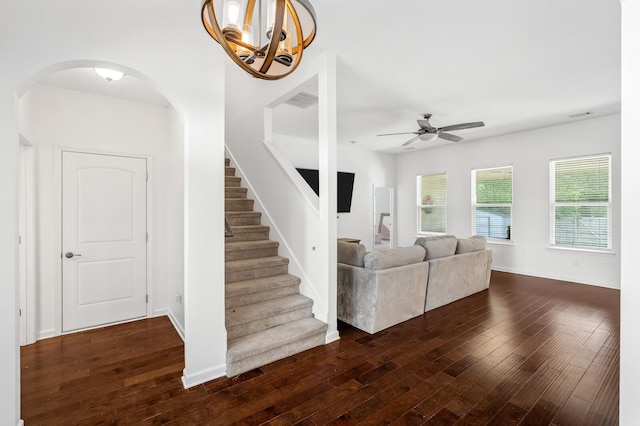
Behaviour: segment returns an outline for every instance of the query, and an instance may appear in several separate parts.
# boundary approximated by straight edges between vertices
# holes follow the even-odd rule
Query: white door
[[[147,237],[146,222],[146,159],[129,157],[68,152],[62,153],[62,277],[63,305],[62,328],[64,332],[112,323],[146,316],[146,241]]]

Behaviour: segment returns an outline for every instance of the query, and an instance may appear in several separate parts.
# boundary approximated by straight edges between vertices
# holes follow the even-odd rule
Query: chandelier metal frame
[[[222,0],[203,0],[201,14],[203,25],[210,36],[219,43],[234,62],[251,75],[257,78],[268,80],[276,80],[291,74],[298,66],[301,61],[304,49],[309,46],[316,36],[316,23],[315,12],[308,0],[267,0],[275,3],[275,13],[273,26],[267,34],[268,42],[261,45],[259,40],[257,46],[244,39],[242,31],[235,28],[220,28],[220,22],[216,14],[214,3]],[[254,21],[254,14],[259,13],[256,9],[256,0],[246,0],[246,6],[243,19],[243,28],[251,25]],[[285,23],[288,16],[294,28],[296,44],[285,50],[283,47],[285,39],[293,37]],[[312,28],[303,28],[301,22],[301,14],[305,14],[304,18],[307,22],[312,21]],[[260,22],[261,27],[259,31],[268,26],[267,23]],[[258,0],[258,10],[262,7],[262,0]],[[274,34],[280,34],[280,37],[273,37]],[[261,21],[261,14],[257,19]]]

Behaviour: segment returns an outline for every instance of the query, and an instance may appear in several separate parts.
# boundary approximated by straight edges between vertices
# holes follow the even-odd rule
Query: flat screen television
[[[353,189],[355,174],[348,172],[337,172],[337,213],[346,213],[350,212],[351,208]],[[295,168],[309,185],[316,194],[319,195],[319,170],[313,169]]]

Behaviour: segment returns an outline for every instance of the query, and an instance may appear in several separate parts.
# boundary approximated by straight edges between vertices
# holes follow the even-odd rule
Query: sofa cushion
[[[441,236],[437,236],[421,237],[417,239],[414,244],[421,246],[425,249],[426,253],[424,260],[428,260],[455,255],[457,243],[457,238],[452,235],[443,235]]]
[[[337,246],[337,261],[340,263],[351,265],[353,266],[364,267],[364,259],[366,252],[365,246],[361,244],[349,243],[338,241]]]
[[[478,235],[473,236],[465,239],[458,239],[455,253],[458,254],[484,250],[486,246],[486,237]]]
[[[424,247],[414,245],[410,247],[403,247],[379,250],[368,253],[364,256],[364,262],[365,268],[372,270],[381,270],[422,262],[425,255]]]

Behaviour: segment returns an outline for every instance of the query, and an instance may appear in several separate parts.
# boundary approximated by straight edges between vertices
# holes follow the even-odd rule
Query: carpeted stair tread
[[[261,213],[252,211],[225,211],[225,218],[230,226],[238,226],[257,225],[261,225]]]
[[[241,271],[253,269],[257,269],[276,266],[288,265],[289,259],[284,257],[278,256],[271,256],[267,257],[254,259],[245,259],[225,262],[225,271],[228,273],[237,271]]]
[[[247,192],[248,192],[247,188],[239,187],[225,187],[225,198],[246,199],[247,197]]]
[[[232,230],[236,233],[240,234],[245,233],[249,233],[259,231],[267,231],[271,230],[269,226],[261,225],[241,225],[237,226],[232,226]]]
[[[252,259],[264,257],[277,256],[279,244],[277,241],[269,240],[252,240],[248,241],[234,241],[225,243],[225,261],[231,261],[245,259]]]
[[[297,286],[301,283],[300,278],[289,274],[283,274],[281,275],[265,277],[249,280],[239,281],[226,284],[226,299],[232,298],[249,295],[249,294],[262,292],[279,289],[283,287]]]
[[[247,241],[268,240],[269,238],[270,229],[268,226],[258,225],[242,225],[238,226],[229,224],[234,235],[231,237],[225,239],[226,243],[243,241]]]
[[[240,177],[232,176],[225,176],[225,187],[240,187],[241,183],[241,179]]]
[[[225,245],[225,251],[248,250],[258,248],[279,247],[279,242],[271,240],[259,240],[257,241],[247,241],[227,242]]]
[[[296,294],[288,296],[233,308],[226,309],[226,326],[230,328],[249,323],[300,310],[313,306],[313,300],[300,294]]]
[[[249,335],[240,338],[230,343],[227,352],[227,363],[231,363],[238,362],[244,359],[266,353],[285,345],[291,344],[312,336],[326,333],[327,328],[326,324],[314,318],[306,318]],[[289,354],[300,352],[300,349]]]

